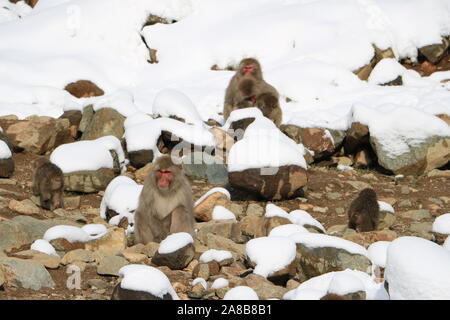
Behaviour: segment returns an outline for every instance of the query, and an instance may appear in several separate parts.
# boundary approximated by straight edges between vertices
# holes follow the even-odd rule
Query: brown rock
[[[151,163],[152,162],[154,157],[153,150],[140,150],[136,151],[128,152],[128,157],[132,166],[136,168],[141,168]]]
[[[6,159],[0,159],[0,177],[5,178],[9,178],[13,175],[15,168],[14,162],[13,158],[8,158]]]
[[[266,234],[265,227],[265,219],[264,217],[252,216],[246,216],[241,219],[240,223],[240,227],[242,234],[251,238],[254,238],[263,236]]]
[[[226,220],[222,221],[211,221],[206,223],[202,225],[197,234],[197,238],[204,244],[208,243],[207,242],[207,236],[210,234],[215,234],[232,240],[235,242],[243,242],[241,231],[238,222],[234,221],[228,221]]]
[[[13,256],[16,257],[27,260],[30,260],[37,263],[44,265],[46,268],[51,269],[56,269],[59,267],[60,261],[61,260],[59,256],[51,255],[46,254],[38,251],[32,250],[26,250],[14,254]]]
[[[391,230],[384,229],[384,230],[375,231],[367,232],[362,232],[351,235],[346,235],[342,237],[345,239],[357,243],[367,248],[371,244],[378,241],[391,241],[395,240],[398,236],[396,232]]]
[[[159,251],[156,252],[152,259],[152,263],[158,266],[166,266],[173,270],[180,270],[186,267],[193,259],[195,254],[194,246],[191,242],[189,244],[173,252],[169,253],[159,253]]]
[[[153,165],[152,163],[148,163],[143,167],[135,171],[135,177],[137,181],[142,182],[143,182],[148,175],[149,175],[153,167]]]
[[[103,108],[97,111],[96,111],[91,121],[86,129],[83,133],[81,140],[94,140],[101,137],[111,135],[117,137],[120,141],[123,137],[124,131],[125,131],[124,126],[125,117],[118,112],[114,109],[110,108]]]
[[[450,116],[446,114],[438,114],[437,117],[444,121],[450,126]]]
[[[67,91],[70,93],[70,94],[78,98],[83,98],[99,96],[104,95],[104,91],[97,86],[97,85],[92,82],[88,80],[78,80],[78,81],[70,83],[63,89]]]
[[[252,273],[245,277],[246,284],[256,292],[259,298],[263,300],[275,298],[280,300],[287,291],[287,289],[280,286],[275,285],[263,277],[259,275]]]
[[[332,139],[328,133],[327,135],[325,130],[320,128],[302,128],[300,132],[301,141],[305,147],[314,152],[314,158],[316,159],[321,158],[326,155],[328,155],[334,151],[335,147]]]
[[[37,214],[41,211],[40,210],[30,199],[26,199],[22,201],[18,201],[13,199],[9,202],[8,207],[12,210],[18,212],[22,214],[32,215],[33,214]]]
[[[197,220],[202,221],[210,221],[212,218],[212,212],[215,206],[219,205],[227,208],[230,204],[230,200],[228,198],[224,193],[220,192],[214,192],[208,196],[200,203],[194,207],[194,215]]]
[[[279,226],[288,224],[292,224],[292,223],[289,219],[282,217],[274,216],[276,217],[266,218],[265,219],[265,235],[268,235],[274,228]]]
[[[86,250],[95,251],[99,251],[105,254],[114,255],[122,251],[126,248],[127,244],[127,240],[125,232],[122,228],[111,228],[107,234],[100,238],[87,242],[85,245]]]
[[[66,252],[78,249],[84,249],[86,245],[82,242],[70,242],[67,240],[63,238],[58,238],[60,239],[55,239],[50,241],[50,244],[58,251],[62,251]]]

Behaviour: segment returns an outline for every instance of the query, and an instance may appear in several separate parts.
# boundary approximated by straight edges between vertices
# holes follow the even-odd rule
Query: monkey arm
[[[169,234],[181,232],[186,232],[194,236],[194,221],[192,212],[188,211],[185,206],[179,206],[173,210],[172,213],[170,229]]]

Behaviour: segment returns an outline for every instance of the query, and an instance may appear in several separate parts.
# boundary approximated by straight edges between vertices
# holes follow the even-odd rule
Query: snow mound
[[[157,94],[155,98],[153,103],[153,107],[152,111],[154,115],[158,115],[162,117],[166,117],[175,116],[179,118],[184,119],[187,123],[194,124],[202,124],[202,120],[195,106],[189,98],[183,93],[177,90],[171,89],[164,89]]]
[[[384,269],[386,265],[387,253],[388,248],[391,243],[390,241],[378,241],[376,242],[371,244],[368,248],[368,258],[371,260],[372,264],[378,266]]]
[[[119,271],[119,276],[123,277],[123,278],[120,284],[121,288],[130,290],[147,292],[160,298],[169,293],[174,300],[180,300],[173,288],[169,280],[165,274],[156,268],[150,266],[133,264],[122,267]]]
[[[195,279],[194,279],[191,284],[193,286],[194,286],[199,283],[201,283],[204,289],[206,290],[208,287],[206,280],[200,277],[199,277]]]
[[[376,85],[383,84],[387,83],[394,80],[398,77],[402,75],[407,69],[401,65],[396,59],[390,58],[385,58],[378,62],[368,78],[368,82]]]
[[[99,238],[106,234],[108,231],[105,225],[101,224],[88,224],[83,226],[80,228],[92,237],[94,239]]]
[[[286,237],[277,237],[262,237],[253,239],[247,242],[246,247],[246,253],[250,260],[256,264],[254,272],[256,274],[266,277],[286,267],[295,259],[296,253],[296,246],[294,241]]]
[[[378,201],[378,203],[380,211],[386,211],[391,213],[395,213],[395,211],[393,207],[388,203],[383,201]]]
[[[231,259],[232,255],[230,251],[222,250],[210,249],[201,254],[201,255],[199,259],[200,263],[207,263],[211,261],[215,261],[220,262],[227,259]]]
[[[271,237],[288,237],[296,233],[308,233],[309,231],[303,227],[295,224],[288,224],[284,225],[281,225],[276,227],[271,230],[268,236]]]
[[[295,243],[299,243],[309,248],[316,248],[333,247],[339,249],[345,250],[352,254],[358,254],[362,255],[367,256],[367,250],[360,245],[350,241],[337,237],[322,234],[308,233],[297,233],[290,236],[290,237]]]
[[[211,288],[214,289],[218,289],[226,287],[228,287],[229,283],[229,281],[227,279],[223,278],[218,278],[212,283]]]
[[[53,240],[62,238],[72,243],[77,242],[86,242],[92,239],[87,232],[80,228],[75,226],[63,225],[59,225],[50,228],[44,233],[43,239],[49,242]]]
[[[432,231],[437,233],[444,234],[450,234],[450,213],[446,213],[446,214],[441,215],[434,220],[432,227]]]
[[[55,249],[47,240],[39,239],[37,240],[35,240],[31,245],[30,249],[33,250],[41,252],[49,255],[53,255],[58,256]]]
[[[317,228],[325,233],[326,231],[322,224],[315,219],[307,212],[303,210],[294,210],[289,213],[277,206],[273,204],[270,203],[266,205],[265,218],[277,217],[276,216],[285,218],[289,220],[294,224],[304,227],[305,226],[312,226]]]
[[[389,296],[384,288],[383,283],[377,283],[366,273],[356,270],[347,269],[343,271],[331,272],[312,278],[302,283],[295,289],[287,292],[283,297],[284,300],[302,300],[306,296],[307,298],[314,299],[320,298],[329,292],[343,295],[357,291],[362,290],[366,292],[366,300],[388,300]]]
[[[218,205],[214,207],[212,214],[212,219],[215,220],[236,220],[236,217],[234,213],[222,206]]]
[[[189,244],[194,242],[194,241],[191,235],[187,233],[183,232],[179,232],[179,233],[170,234],[170,235],[166,237],[163,241],[161,241],[158,251],[161,254],[168,254],[176,251],[188,245]]]
[[[442,247],[430,241],[421,238],[420,237],[401,237],[393,241],[388,248],[385,272],[385,278],[389,285],[389,293],[392,300],[433,300],[450,299],[450,278],[447,271],[450,270],[450,254]]]
[[[450,250],[450,237],[446,237],[448,238],[446,239],[443,245],[443,249],[444,247],[445,249]]]
[[[258,296],[255,291],[251,288],[247,286],[238,286],[229,290],[225,295],[223,299],[224,300],[259,300]]]
[[[216,187],[209,190],[209,191],[204,194],[196,201],[194,206],[196,206],[202,202],[210,195],[217,192],[223,193],[230,201],[231,197],[229,191],[224,188],[218,187]]]
[[[79,141],[58,146],[52,153],[50,157],[50,161],[59,167],[65,173],[69,173],[79,171],[94,171],[103,168],[113,168],[113,158],[109,150],[114,150],[118,155],[122,168],[124,165],[124,154],[120,142],[116,137],[110,136],[106,136],[95,140],[83,141]]]
[[[0,159],[8,159],[12,157],[12,155],[11,151],[8,146],[4,141],[0,140]]]

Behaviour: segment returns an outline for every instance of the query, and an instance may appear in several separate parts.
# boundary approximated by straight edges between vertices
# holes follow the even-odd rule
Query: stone
[[[129,261],[131,263],[138,263],[136,264],[142,263],[148,261],[148,259],[147,255],[141,253],[137,253],[124,251],[122,253],[123,257]]]
[[[277,299],[282,299],[283,295],[289,290],[280,286],[275,285],[263,277],[259,275],[251,273],[244,278],[247,285],[255,291],[260,299],[265,300],[274,298]]]
[[[276,173],[272,175],[261,174],[261,169],[253,168],[242,171],[230,172],[229,175],[229,182],[232,187],[258,196],[259,198],[267,200],[280,200],[294,198],[303,195],[303,188],[307,183],[308,179],[306,170],[304,168],[294,165],[289,165],[276,168],[264,168],[267,173],[273,169]]]
[[[241,219],[240,223],[240,228],[243,235],[252,238],[264,236],[266,232],[265,227],[265,219],[264,217],[256,216],[246,216]]]
[[[64,208],[67,209],[75,209],[79,208],[81,200],[81,197],[79,196],[73,196],[69,197],[65,197],[63,198]]]
[[[227,238],[222,237],[218,235],[212,234],[207,234],[207,242],[206,244],[209,249],[226,250],[236,254],[238,259],[242,261],[243,261],[243,257],[245,256],[245,245],[243,244],[238,244]]]
[[[433,240],[434,236],[432,232],[432,227],[433,223],[431,222],[414,222],[410,224],[409,230],[413,235],[429,240]]]
[[[85,249],[92,251],[99,251],[105,254],[114,255],[119,253],[124,250],[127,246],[127,240],[126,235],[124,229],[115,227],[109,230],[105,235],[100,238],[90,241],[85,244]]]
[[[164,294],[162,298],[153,295],[147,292],[142,291],[138,291],[126,289],[121,288],[120,283],[115,286],[111,298],[111,300],[173,300],[172,296],[168,293]]]
[[[264,208],[260,205],[256,203],[251,203],[247,206],[246,215],[249,216],[253,216],[260,217],[264,216],[264,212],[265,212]]]
[[[86,245],[82,242],[77,241],[75,242],[71,242],[63,238],[59,238],[50,241],[50,244],[54,247],[56,251],[67,252],[78,249],[84,249]]]
[[[13,175],[15,168],[15,166],[13,158],[7,158],[5,159],[0,159],[0,177],[7,178],[11,177]]]
[[[399,208],[403,208],[410,207],[412,206],[412,202],[409,199],[401,201],[398,205]]]
[[[381,230],[366,232],[362,232],[343,236],[344,239],[357,243],[367,248],[371,244],[378,241],[391,241],[395,240],[398,236],[395,231],[384,229],[386,230]]]
[[[46,269],[42,264],[21,259],[13,258],[0,257],[0,265],[3,265],[5,273],[6,283],[15,287],[26,289],[31,289],[36,291],[45,288],[54,287],[55,284],[52,278]]]
[[[95,261],[95,257],[92,251],[87,250],[83,249],[78,249],[67,252],[61,260],[61,264],[65,265],[70,264],[76,261],[87,262],[85,263],[93,262]]]
[[[59,256],[46,254],[38,251],[32,250],[25,250],[14,254],[13,256],[22,259],[38,263],[49,269],[57,269],[59,266],[61,259]]]
[[[328,228],[327,233],[327,234],[338,237],[343,237],[349,235],[353,235],[357,233],[355,230],[348,228],[348,225],[344,224],[346,225],[335,225]]]
[[[192,277],[193,279],[198,278],[202,278],[206,280],[208,280],[210,276],[210,267],[208,263],[198,263],[194,268],[192,272]]]
[[[109,287],[109,283],[104,280],[100,279],[90,279],[86,282],[93,288],[98,289],[105,289]]]
[[[136,168],[142,168],[146,166],[152,162],[154,158],[154,155],[153,150],[148,150],[142,149],[144,150],[128,151],[128,157],[131,165]]]
[[[9,203],[8,208],[19,213],[29,215],[36,214],[40,213],[40,209],[29,199],[26,199],[22,201],[18,201],[14,199],[12,199]]]
[[[193,259],[195,254],[194,246],[191,242],[189,244],[173,252],[167,253],[162,254],[157,251],[154,255],[152,259],[152,263],[158,266],[166,266],[173,270],[180,270],[185,268]]]
[[[450,170],[444,170],[434,169],[429,172],[428,171],[427,177],[434,178],[450,178]]]
[[[359,122],[353,122],[350,127],[347,131],[346,137],[344,143],[344,148],[345,154],[353,154],[365,146],[369,144],[369,129],[367,125],[362,124]]]
[[[78,80],[78,81],[67,84],[64,89],[77,98],[85,98],[99,96],[104,95],[104,91],[97,86],[96,84],[89,80]]]
[[[442,38],[442,42],[441,43],[429,45],[422,47],[418,49],[421,54],[430,62],[434,64],[438,64],[447,51],[449,47],[450,43],[449,39],[445,38]]]
[[[99,260],[97,267],[97,274],[102,275],[119,276],[119,270],[123,267],[129,264],[127,260],[124,258],[119,256],[107,255]]]
[[[428,210],[424,209],[420,209],[418,210],[413,210],[402,212],[400,212],[397,214],[403,218],[405,218],[415,220],[420,220],[430,218],[432,217]]]
[[[106,136],[116,136],[120,141],[123,137],[125,131],[124,126],[125,117],[118,112],[114,109],[110,108],[103,108],[96,111],[91,121],[81,136],[81,140],[94,140],[101,137]]]
[[[218,149],[225,153],[230,150],[234,143],[234,140],[232,136],[231,136],[225,131],[220,128],[216,127],[214,127],[208,130],[214,135],[214,136],[216,148],[216,154]]]
[[[157,251],[159,247],[159,243],[154,242],[150,242],[145,245],[146,246],[142,249],[142,253],[145,254],[146,254],[147,257],[152,258]]]
[[[241,242],[243,241],[239,223],[235,221],[219,220],[217,221],[211,221],[203,224],[197,233],[196,237],[204,244],[208,243],[207,242],[207,234],[215,234],[232,240],[235,242]]]
[[[222,206],[226,208],[229,206],[230,202],[229,198],[224,193],[220,192],[214,192],[206,197],[205,199],[194,207],[194,216],[197,220],[206,222],[212,220],[212,212],[215,206]]]
[[[136,181],[141,182],[145,181],[145,180],[149,175],[150,174],[153,167],[153,164],[151,163],[147,163],[146,165],[142,167],[135,171],[135,175]]]
[[[272,230],[273,229],[279,226],[288,224],[292,224],[292,222],[288,219],[283,217],[275,216],[276,217],[266,218],[265,217],[264,230],[264,235],[268,235]]]
[[[81,132],[87,131],[86,130],[92,120],[92,119],[94,115],[94,109],[92,103],[91,105],[87,105],[87,106],[83,108],[82,117],[79,124],[78,129]]]
[[[67,191],[87,193],[94,193],[105,190],[107,186],[116,176],[114,169],[106,168],[101,168],[95,171],[78,171],[64,174],[64,190]]]
[[[191,298],[195,299],[199,299],[203,297],[205,295],[206,291],[202,284],[201,283],[197,283],[197,284],[193,286],[191,290],[188,292],[188,296]]]
[[[392,213],[387,211],[380,211],[379,218],[379,224],[378,229],[386,229],[391,227],[395,224],[396,220],[396,218],[395,214]]]
[[[348,184],[352,186],[355,190],[360,191],[366,188],[371,188],[371,185],[365,182],[359,181],[344,181]]]
[[[26,120],[20,120],[7,128],[6,133],[8,135],[15,145],[23,149],[28,152],[35,154],[42,155],[62,144],[73,142],[73,138],[71,136],[69,120],[67,119],[54,119],[50,117],[42,117],[35,116],[27,118]]]

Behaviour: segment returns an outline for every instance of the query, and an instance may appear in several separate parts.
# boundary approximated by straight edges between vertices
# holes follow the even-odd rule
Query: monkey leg
[[[174,233],[183,232],[190,233],[188,234],[194,235],[194,219],[191,213],[183,206],[179,206],[172,211],[171,216],[170,234]]]
[[[57,191],[52,193],[51,200],[50,210],[52,211],[58,208],[63,208],[63,203],[62,192]]]

